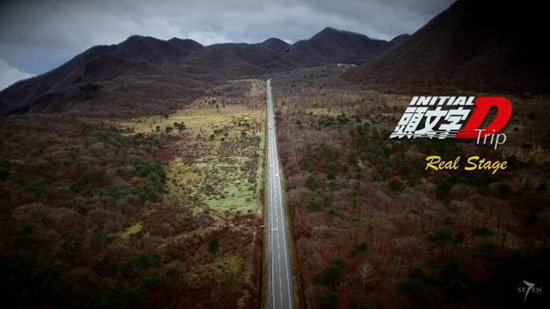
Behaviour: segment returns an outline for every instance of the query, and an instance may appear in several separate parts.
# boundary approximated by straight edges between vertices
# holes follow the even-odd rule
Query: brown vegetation
[[[389,136],[409,100],[409,96],[386,95],[349,85],[339,79],[334,69],[321,68],[279,75],[273,81],[277,117],[279,146],[286,179],[287,199],[291,217],[303,297],[308,308],[440,307],[453,304],[459,307],[495,306],[519,303],[524,300],[515,294],[515,290],[527,276],[543,286],[550,269],[548,264],[550,200],[548,188],[549,162],[547,99],[530,99],[512,98],[516,115],[506,130],[510,141],[497,151],[481,146],[449,140],[389,140]],[[484,170],[468,173],[462,171],[425,171],[425,157],[434,154],[447,158],[475,154],[508,161],[511,167],[495,176]]]
[[[123,115],[119,118],[85,117],[75,109],[71,113],[21,115],[2,118],[0,124],[0,217],[2,222],[0,236],[0,272],[3,278],[0,293],[5,303],[25,307],[178,307],[211,308],[259,307],[260,298],[262,235],[258,228],[262,221],[260,201],[250,200],[250,212],[238,212],[240,205],[225,204],[228,208],[223,211],[206,202],[178,198],[174,188],[206,194],[205,182],[193,183],[174,182],[171,168],[176,160],[189,162],[208,155],[227,165],[226,159],[239,154],[241,161],[235,161],[236,176],[224,180],[227,186],[239,186],[243,178],[248,180],[252,196],[261,196],[256,191],[262,178],[255,176],[262,159],[242,145],[238,154],[233,154],[224,147],[233,143],[247,143],[261,154],[261,131],[254,133],[246,114],[257,115],[256,120],[263,121],[263,84],[253,81],[239,81],[209,90],[210,96],[197,100],[192,107],[203,111],[203,128],[192,122],[173,121],[173,115],[153,117],[163,128],[142,130],[146,125],[137,126],[135,120],[119,111],[105,109]],[[207,143],[215,143],[199,135],[210,128],[209,119],[233,119],[224,115],[236,108],[241,111],[240,126],[222,122],[222,131],[215,138],[220,147],[214,149]],[[233,197],[221,191],[213,198],[221,204]],[[220,177],[221,168],[208,170],[210,179]]]

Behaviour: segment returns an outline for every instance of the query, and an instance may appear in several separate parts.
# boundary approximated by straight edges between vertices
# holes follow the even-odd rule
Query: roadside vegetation
[[[200,105],[166,117],[159,116],[137,119],[126,124],[126,128],[139,132],[168,131],[175,141],[171,146],[164,149],[159,154],[167,163],[167,194],[192,210],[211,209],[220,213],[235,212],[243,214],[257,212],[259,208],[258,196],[260,188],[262,173],[261,166],[263,158],[263,135],[264,111],[258,108],[251,109],[245,105],[231,105],[219,107],[210,107],[211,103],[205,106]],[[182,123],[186,126],[184,132],[175,132],[172,128]]]
[[[389,136],[407,105],[411,96],[383,94],[343,83],[327,68],[320,68],[303,79],[291,74],[280,74],[273,82],[280,152],[286,179],[287,197],[292,220],[299,274],[307,307],[360,308],[397,307],[439,307],[452,303],[461,306],[479,306],[522,302],[513,292],[502,298],[502,291],[517,288],[526,276],[543,282],[550,269],[548,263],[550,199],[547,176],[550,171],[548,152],[548,121],[541,98],[514,98],[515,117],[506,132],[510,141],[497,152],[490,148],[451,140],[389,140]],[[464,161],[469,155],[480,155],[493,159],[508,160],[510,168],[494,176],[489,171],[425,171],[425,158],[430,155],[438,155],[448,160],[460,155]]]
[[[260,298],[262,234],[258,227],[262,222],[260,194],[262,183],[264,102],[263,83],[254,80],[232,82],[212,89],[207,96],[195,100],[184,109],[172,114],[132,118],[97,118],[74,114],[33,114],[7,117],[0,120],[0,226],[0,273],[4,277],[0,292],[6,303],[27,307],[45,306],[60,307],[133,307],[137,305],[161,307],[258,307]]]

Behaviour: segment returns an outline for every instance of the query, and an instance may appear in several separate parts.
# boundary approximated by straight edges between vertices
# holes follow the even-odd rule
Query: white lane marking
[[[275,303],[275,296],[274,298],[275,292],[275,256],[273,251],[274,243],[274,237],[273,233],[270,233],[271,243],[270,241],[271,255],[270,259],[271,261],[271,267],[272,271],[271,276],[272,294],[271,299],[272,297],[272,304],[273,308],[276,308]],[[273,204],[274,199],[273,182],[272,176],[269,179],[269,184],[270,198],[269,203],[271,207],[270,208],[269,214],[271,225],[272,227],[274,223],[273,214]],[[272,145],[271,134],[268,134],[269,157],[271,168],[270,172],[272,172],[273,166],[273,156]],[[269,92],[268,94],[268,106],[269,104]],[[270,120],[268,118],[268,123]],[[269,111],[268,114],[269,116]]]
[[[281,213],[282,226],[283,240],[283,246],[285,261],[285,269],[287,280],[289,303],[290,308],[292,308],[292,304],[291,289],[289,272],[288,257],[286,246],[287,241],[286,228],[285,217],[283,211],[284,211],[283,204],[281,188],[281,180],[278,178],[276,178],[274,187],[275,191],[279,191],[277,195],[279,201],[278,205],[278,209]],[[274,166],[277,172],[275,176],[278,176],[279,167],[278,156],[278,150],[275,137],[273,137],[273,141],[274,159],[275,163]],[[271,96],[271,89],[269,89],[270,94]],[[273,104],[271,100],[271,108]],[[274,131],[272,135],[275,135]]]
[[[270,254],[271,268],[271,288],[272,292],[271,294],[272,304],[272,308],[276,308],[275,303],[275,297],[272,296],[275,294],[275,280],[274,276],[275,272],[275,265],[273,247],[273,242],[274,238],[273,233],[270,233],[270,248],[271,256]],[[270,195],[270,199],[269,203],[271,204],[273,201],[273,183],[271,178],[269,178],[268,186],[269,186]],[[269,213],[270,226],[273,226],[273,215],[271,211],[271,206],[268,215]],[[270,150],[268,160],[272,161],[272,153]],[[268,148],[269,146],[269,140],[268,142]]]
[[[270,248],[271,256],[270,254],[271,266],[271,279],[272,295],[274,295],[274,264],[273,243],[273,233],[270,233],[270,240],[271,238],[270,244]],[[269,185],[270,191],[270,203],[272,203],[273,192],[272,191],[272,182],[270,181],[268,185]],[[273,216],[271,212],[272,211],[269,212],[270,226],[273,226]],[[275,298],[271,296],[272,300],[272,307],[275,308]]]
[[[283,213],[283,207],[282,194],[280,191],[279,194],[280,208],[282,220],[283,245],[283,248],[285,260],[286,269],[285,267],[286,272],[287,282],[289,288],[288,292],[289,302],[290,308],[292,308],[292,300],[290,280],[290,274],[289,276],[290,269],[288,261],[288,257],[287,250],[286,246],[287,242],[286,228],[285,217]],[[279,192],[280,190],[280,186],[281,184],[279,180],[278,182],[279,188]]]
[[[281,271],[281,262],[280,241],[283,241],[283,250],[285,261],[285,270],[287,282],[287,289],[289,300],[289,307],[292,308],[292,296],[289,275],[289,271],[288,256],[286,248],[287,244],[286,226],[283,205],[281,187],[281,181],[279,175],[278,150],[276,144],[275,130],[274,128],[273,105],[270,84],[270,80],[267,81],[268,115],[268,125],[271,130],[268,134],[268,142],[269,152],[270,170],[275,176],[269,177],[269,184],[270,198],[269,205],[272,206],[269,211],[271,226],[271,245],[270,243],[271,253],[273,250],[273,243],[274,237],[276,237],[278,250],[277,255],[277,267],[279,279],[279,288],[281,299],[281,307],[283,304],[283,297]],[[273,276],[275,260],[272,252],[272,295],[275,295],[274,288],[275,282]],[[273,228],[273,214],[275,212],[276,228]],[[273,303],[275,309],[275,297],[272,297]],[[282,225],[281,234],[278,227]],[[276,236],[273,235],[273,231],[277,231]],[[281,220],[279,223],[279,212],[281,216]]]
[[[281,258],[280,237],[279,233],[276,233],[277,249],[277,262],[278,270],[277,272],[279,280],[279,288],[281,304],[281,306],[283,302],[282,287],[281,266],[280,260],[281,262]],[[276,225],[277,227],[280,225],[279,220],[278,214],[276,211],[275,216]],[[275,210],[277,209],[277,203],[275,198],[274,200]],[[275,192],[276,187],[274,186],[273,192],[276,197],[276,190]]]

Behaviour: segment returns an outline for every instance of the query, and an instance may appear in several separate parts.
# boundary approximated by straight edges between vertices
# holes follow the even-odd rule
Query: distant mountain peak
[[[410,35],[408,34],[401,34],[396,36],[389,41],[390,46],[393,46],[399,43],[400,43],[410,37]]]
[[[311,66],[315,66],[328,64],[347,63],[359,64],[379,53],[385,50],[389,46],[387,41],[371,39],[365,35],[349,31],[341,30],[331,27],[327,27],[306,40],[298,41],[285,51],[295,62],[302,63]]]
[[[144,41],[150,41],[148,40],[155,41],[160,41],[162,40],[152,37],[148,36],[136,35],[132,35],[118,45],[121,45],[127,43],[133,42]]]
[[[187,56],[192,52],[202,48],[202,45],[192,40],[183,40],[175,38],[167,41],[147,36],[133,35],[118,45],[114,53],[116,55],[128,59],[136,59],[145,60],[151,62],[160,62],[171,61],[183,58]]]
[[[366,35],[359,33],[351,31],[338,29],[333,27],[325,27],[325,28],[313,36],[313,37],[317,36],[326,35],[347,35],[356,36],[367,37]]]
[[[282,40],[277,38],[272,37],[267,39],[260,43],[258,44],[261,46],[270,50],[277,52],[283,51],[284,50],[290,46],[289,44]]]
[[[343,30],[328,26],[326,27],[322,30],[319,32],[324,33],[322,32],[326,33],[330,33],[335,32],[340,33],[351,32],[349,31]]]
[[[200,49],[205,46],[191,39],[182,39],[174,37],[170,39],[169,38],[168,42],[173,44],[174,45],[185,48],[191,50],[196,50]]]
[[[271,37],[267,39],[262,42],[263,43],[270,43],[274,42],[284,44],[289,45],[289,44],[282,40],[278,38],[272,37]]]

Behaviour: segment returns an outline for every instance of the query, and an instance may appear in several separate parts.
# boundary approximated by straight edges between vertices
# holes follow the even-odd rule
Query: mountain
[[[111,54],[116,47],[114,46],[97,46],[91,48],[75,57],[61,66],[47,73],[24,80],[20,81],[5,89],[0,94],[0,114],[5,114],[22,110],[27,110],[40,96],[49,92],[52,93],[56,92],[63,88],[73,84],[78,83],[84,72],[86,64],[101,54]]]
[[[277,38],[270,38],[258,44],[261,46],[271,51],[278,52],[280,52],[286,49],[291,45],[282,40]]]
[[[267,73],[293,69],[297,67],[297,64],[293,63],[278,53],[255,44],[237,43],[213,44],[204,48],[199,52],[193,54],[189,57],[182,60],[174,64],[176,66],[183,64],[201,66],[219,74],[225,78],[251,76],[256,76]]]
[[[202,45],[192,40],[183,40],[175,38],[167,41],[160,40],[152,37],[146,37],[134,35],[118,45],[112,54],[127,59],[144,60],[155,63],[172,61],[183,58],[189,55],[194,51],[201,49]]]
[[[531,6],[519,6],[505,2],[458,0],[411,36],[374,59],[345,73],[345,78],[357,82],[388,87],[393,90],[409,91],[420,88],[428,89],[438,87],[456,88],[470,90],[513,93],[534,92],[549,93],[549,59],[542,42],[546,35],[542,15],[544,11]]]
[[[400,34],[402,35],[398,35],[390,40],[388,43],[389,43],[389,47],[392,47],[401,43],[411,36],[408,34]]]
[[[185,39],[175,38],[175,37],[169,40],[168,41],[168,42],[175,46],[185,49],[189,51],[193,51],[200,50],[204,46],[199,43],[193,40],[189,39]]]
[[[78,55],[59,67],[42,75],[18,82],[0,92],[0,114],[4,115],[16,112],[25,112],[29,110],[50,110],[55,111],[67,109],[77,103],[93,99],[100,94],[101,84],[115,79],[120,76],[130,77],[128,76],[152,77],[165,74],[158,64],[188,56],[192,52],[203,47],[199,43],[189,40],[176,40],[164,41],[149,37],[133,36],[118,45],[100,46],[93,47]]]
[[[284,51],[286,57],[304,66],[315,66],[342,62],[345,63],[361,63],[386,49],[389,46],[387,41],[372,39],[362,34],[327,27],[307,40],[298,41],[290,47]]]
[[[257,44],[229,43],[204,46],[194,41],[175,38],[166,41],[150,37],[133,35],[119,44],[93,47],[80,54],[61,66],[47,73],[16,83],[0,92],[0,114],[23,113],[30,111],[61,111],[76,107],[84,107],[81,102],[86,102],[87,107],[94,105],[96,110],[103,104],[124,104],[128,109],[135,108],[139,109],[138,103],[159,109],[167,102],[192,98],[206,89],[211,84],[221,80],[242,77],[257,77],[276,72],[291,70],[298,68],[318,66],[340,63],[360,63],[380,53],[391,45],[385,41],[371,39],[361,34],[330,28],[326,28],[307,40],[303,40],[291,45],[277,38],[271,38]]]

